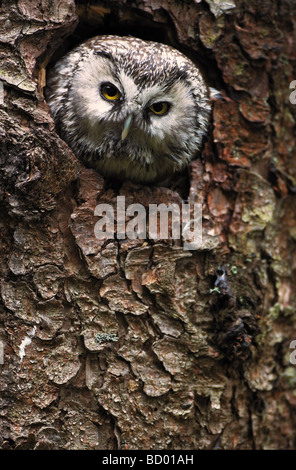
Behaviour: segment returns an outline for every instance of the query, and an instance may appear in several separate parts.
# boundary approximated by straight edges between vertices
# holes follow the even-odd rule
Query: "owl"
[[[59,60],[50,71],[47,82],[46,97],[52,113],[58,133],[67,143],[76,155],[87,167],[96,169],[102,176],[142,183],[152,183],[161,181],[184,169],[196,154],[200,147],[208,126],[211,107],[207,86],[197,66],[179,51],[167,45],[131,37],[122,37],[106,35],[95,37],[86,41]]]

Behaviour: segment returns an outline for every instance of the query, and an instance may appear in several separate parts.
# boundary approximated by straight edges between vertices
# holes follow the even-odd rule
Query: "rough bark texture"
[[[295,292],[295,215],[296,199],[295,128],[296,106],[289,102],[289,83],[296,78],[295,2],[284,0],[173,1],[165,0],[82,2],[51,0],[3,0],[0,4],[0,79],[4,85],[4,98],[0,106],[0,152],[1,204],[0,223],[1,277],[0,338],[5,350],[1,368],[1,449],[295,449],[296,366],[290,363],[290,344],[296,337]],[[202,63],[209,84],[221,90],[223,97],[214,102],[212,128],[201,156],[195,160],[181,182],[166,188],[138,186],[125,182],[119,188],[108,184],[94,171],[83,168],[56,132],[42,92],[48,61],[86,37],[107,32],[132,35],[168,42]],[[203,249],[190,252],[173,243],[156,240],[112,241],[100,244],[94,235],[94,207],[101,202],[115,203],[116,195],[125,195],[127,202],[164,203],[187,201],[203,203]]]

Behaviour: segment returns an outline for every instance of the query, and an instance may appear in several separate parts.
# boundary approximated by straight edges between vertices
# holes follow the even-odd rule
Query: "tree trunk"
[[[296,372],[295,360],[296,332],[295,299],[296,239],[295,216],[296,198],[295,129],[296,107],[289,84],[296,79],[295,30],[296,4],[287,0],[170,1],[164,0],[86,2],[70,0],[3,0],[0,4],[0,82],[1,230],[0,234],[1,324],[0,334],[1,402],[1,449],[295,449],[295,394]],[[191,164],[188,173],[164,187],[109,183],[93,170],[85,169],[58,135],[43,95],[47,65],[80,41],[104,33],[133,35],[174,45],[202,65],[207,83],[222,93],[213,101],[213,121],[201,155]],[[203,238],[201,247],[189,250],[174,240],[115,238],[103,243],[95,237],[94,227],[99,218],[93,213],[97,204],[108,203],[115,207],[119,194],[128,202],[144,205],[187,201],[202,204]]]

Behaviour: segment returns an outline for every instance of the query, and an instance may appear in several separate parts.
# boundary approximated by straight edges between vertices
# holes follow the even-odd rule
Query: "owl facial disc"
[[[108,36],[97,36],[85,42],[59,60],[49,72],[46,91],[46,96],[59,134],[68,144],[79,159],[88,167],[93,168],[106,177],[131,180],[142,183],[152,183],[163,180],[184,169],[197,154],[208,127],[211,108],[208,90],[199,68],[189,59],[180,52],[167,45],[130,37]]]

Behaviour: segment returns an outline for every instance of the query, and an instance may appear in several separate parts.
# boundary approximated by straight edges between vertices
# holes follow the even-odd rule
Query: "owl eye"
[[[149,110],[153,112],[156,115],[163,115],[167,113],[169,109],[169,103],[165,102],[157,102],[155,103],[149,107]]]
[[[121,96],[120,92],[119,91],[116,86],[115,86],[111,83],[103,83],[100,90],[103,98],[109,101],[114,101],[118,100]]]

